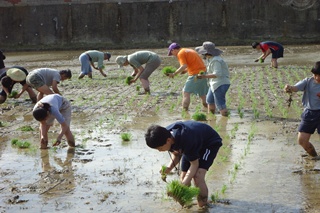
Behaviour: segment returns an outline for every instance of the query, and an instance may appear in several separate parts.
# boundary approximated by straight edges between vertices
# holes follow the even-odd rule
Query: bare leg
[[[200,192],[197,198],[199,207],[203,207],[203,206],[207,205],[208,199],[208,188],[205,181],[206,170],[201,168],[200,167],[197,171],[196,176],[195,174],[194,180],[195,186],[199,188],[200,190]]]
[[[208,104],[208,113],[212,112],[210,113],[215,114],[215,108],[216,110],[215,104]]]
[[[73,135],[71,131],[70,132],[70,128],[65,134],[68,144],[70,147],[75,147],[75,140]]]
[[[151,94],[150,93],[150,83],[148,79],[144,79],[140,78],[141,83],[145,91],[145,93]]]
[[[273,68],[278,68],[278,66],[277,59],[272,59],[271,62]]]
[[[202,96],[200,96],[201,102],[202,100],[202,104],[206,109],[208,106],[208,104],[206,102],[206,95]]]
[[[314,157],[318,156],[316,151],[314,147],[309,141],[309,140],[311,136],[311,134],[302,132],[299,132],[298,137],[298,142],[310,156]]]
[[[33,103],[36,103],[37,101],[37,96],[31,87],[29,87],[25,90],[28,92],[29,96]]]
[[[182,106],[184,110],[188,111],[188,110],[190,103],[190,93],[184,92],[183,91],[183,95]]]
[[[220,109],[220,114],[223,116],[228,116],[228,110],[226,109],[222,109],[221,111]]]

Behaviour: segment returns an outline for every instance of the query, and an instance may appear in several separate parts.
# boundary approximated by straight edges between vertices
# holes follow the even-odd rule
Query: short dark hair
[[[66,76],[66,78],[71,79],[72,78],[72,74],[70,69],[66,69],[68,70],[63,70],[59,71],[60,75],[62,75],[62,74]]]
[[[167,139],[172,137],[170,131],[163,127],[158,125],[151,125],[147,130],[146,134],[145,135],[146,144],[151,148],[156,148],[164,145],[165,144],[166,144]]]
[[[41,121],[45,119],[47,117],[48,113],[48,112],[50,109],[50,105],[47,103],[42,103],[42,106],[41,106],[37,108],[33,111],[33,116],[37,121]]]
[[[261,43],[258,42],[254,42],[251,44],[252,48],[256,49],[255,48]]]
[[[311,70],[312,73],[315,74],[320,75],[320,61],[317,61],[314,66]]]
[[[6,88],[10,88],[12,86],[13,82],[11,78],[7,76],[6,76],[2,78],[1,81],[2,86]]]

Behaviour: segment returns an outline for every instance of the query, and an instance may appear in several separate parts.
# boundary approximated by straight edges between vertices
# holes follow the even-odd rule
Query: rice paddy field
[[[319,45],[312,46],[285,46],[284,58],[280,59],[278,69],[270,68],[270,57],[263,63],[254,63],[254,59],[262,54],[249,47],[217,47],[224,51],[224,57],[230,68],[231,86],[227,95],[227,103],[230,113],[228,117],[223,117],[218,114],[207,114],[198,97],[192,95],[189,112],[182,111],[181,104],[182,98],[181,91],[187,76],[183,74],[172,79],[162,73],[161,69],[167,66],[180,66],[175,58],[167,56],[167,49],[151,49],[162,58],[162,65],[150,76],[151,88],[151,95],[138,95],[143,90],[139,81],[131,85],[126,84],[126,78],[133,72],[131,67],[119,68],[114,61],[117,55],[129,54],[138,50],[107,50],[113,54],[110,62],[105,62],[106,79],[95,70],[92,79],[85,78],[78,80],[80,65],[78,58],[83,51],[42,52],[7,52],[6,66],[19,65],[30,71],[36,68],[47,67],[58,69],[71,69],[73,76],[71,80],[62,82],[58,87],[71,102],[73,110],[71,127],[76,139],[77,148],[68,148],[65,141],[59,147],[43,150],[39,150],[39,135],[38,124],[32,117],[32,103],[24,93],[19,99],[9,99],[0,106],[0,212],[171,212],[307,212],[316,213],[320,207],[319,162],[311,160],[296,142],[297,130],[303,108],[301,104],[302,93],[296,93],[291,96],[283,91],[285,84],[293,85],[298,81],[311,76],[311,68],[317,60]],[[223,144],[213,165],[209,170],[206,177],[209,190],[210,207],[201,210],[195,204],[188,208],[184,208],[166,194],[167,183],[161,179],[161,166],[168,163],[170,159],[168,154],[147,148],[143,135],[150,124],[157,124],[165,126],[179,120],[190,120],[196,112],[205,113],[207,118],[204,122],[212,126],[223,138]],[[60,130],[57,124],[51,130],[49,135],[51,144]],[[318,135],[313,135],[311,139],[317,150],[320,150]],[[178,180],[178,170],[167,176],[167,181]],[[28,147],[20,147],[18,141],[25,145],[28,141]],[[20,85],[16,85],[14,89],[19,90]]]

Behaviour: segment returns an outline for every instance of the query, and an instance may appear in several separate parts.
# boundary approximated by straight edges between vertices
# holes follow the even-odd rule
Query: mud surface
[[[9,99],[0,106],[1,125],[0,132],[0,212],[167,212],[317,212],[320,207],[319,163],[308,158],[300,146],[296,144],[297,129],[301,111],[301,93],[294,94],[290,108],[286,100],[290,97],[281,90],[287,82],[292,84],[310,75],[310,69],[318,57],[319,46],[290,46],[285,48],[285,58],[279,60],[279,70],[269,68],[270,57],[262,64],[252,62],[261,54],[249,47],[218,47],[225,51],[224,57],[230,68],[232,82],[227,99],[231,115],[227,118],[217,115],[207,115],[207,123],[214,127],[223,138],[224,144],[206,178],[209,189],[211,208],[200,210],[195,205],[188,209],[182,209],[180,205],[166,195],[166,183],[161,180],[160,168],[170,160],[168,154],[149,149],[145,144],[144,135],[146,128],[151,124],[167,125],[175,121],[191,119],[193,113],[202,109],[198,97],[192,97],[189,113],[181,113],[181,92],[186,76],[182,75],[171,80],[159,71],[166,65],[179,66],[174,58],[166,57],[167,49],[154,49],[163,59],[161,67],[150,78],[152,95],[138,95],[139,81],[130,86],[125,84],[125,79],[133,71],[129,68],[119,69],[114,62],[116,55],[132,53],[136,50],[109,50],[113,55],[110,62],[106,62],[107,78],[102,77],[97,71],[93,73],[93,79],[76,80],[80,70],[78,57],[82,51],[46,52],[24,52],[7,54],[6,66],[17,65],[23,66],[29,70],[41,67],[61,69],[70,68],[74,75],[72,80],[61,83],[60,88],[64,96],[70,99],[73,107],[72,130],[75,135],[77,145],[76,149],[69,149],[64,141],[61,147],[39,150],[38,123],[32,118],[31,111],[33,106],[26,93],[19,99]],[[31,147],[26,149],[18,148],[10,143],[14,138],[31,143]],[[50,131],[50,144],[55,138],[60,126],[56,125]],[[120,133],[130,133],[132,137],[128,143],[121,140]],[[320,150],[319,139],[315,134],[312,139],[317,150]],[[167,177],[168,181],[178,178],[177,170]],[[21,131],[24,126],[31,126],[33,131]]]

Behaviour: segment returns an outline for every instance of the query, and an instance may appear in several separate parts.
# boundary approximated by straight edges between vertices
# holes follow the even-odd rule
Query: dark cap
[[[106,60],[110,61],[111,55],[109,52],[106,52],[103,54],[107,55],[108,59]]]
[[[172,55],[171,51],[174,49],[179,49],[180,47],[181,46],[177,43],[172,43],[168,48],[168,56],[171,56]]]

